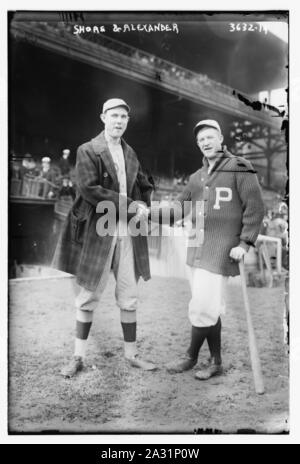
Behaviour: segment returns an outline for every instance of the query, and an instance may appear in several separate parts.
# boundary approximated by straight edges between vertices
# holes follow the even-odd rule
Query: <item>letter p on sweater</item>
[[[220,207],[220,202],[230,202],[232,199],[232,190],[231,188],[223,187],[216,187],[216,200],[213,208],[217,210],[218,210],[222,207]]]

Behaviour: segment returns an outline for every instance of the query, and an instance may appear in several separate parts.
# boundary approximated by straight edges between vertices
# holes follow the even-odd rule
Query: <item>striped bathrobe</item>
[[[99,236],[96,231],[96,224],[102,213],[96,213],[97,204],[102,201],[112,201],[118,214],[120,205],[127,209],[133,201],[143,201],[149,205],[152,185],[142,171],[140,164],[134,151],[123,139],[121,141],[125,160],[127,183],[127,198],[119,195],[119,184],[114,164],[103,131],[95,138],[79,147],[77,152],[76,171],[78,192],[73,206],[67,218],[56,249],[52,265],[58,269],[76,275],[78,284],[91,291],[95,291],[103,273],[112,243],[113,235]],[[150,279],[150,270],[147,237],[140,235],[132,238],[133,244],[136,278],[142,277],[145,281]],[[128,214],[129,221],[134,214]]]

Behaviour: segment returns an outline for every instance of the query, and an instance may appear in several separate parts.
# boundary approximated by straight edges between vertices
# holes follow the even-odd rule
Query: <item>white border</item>
[[[1,278],[0,325],[0,354],[1,383],[0,388],[0,443],[37,443],[41,444],[68,443],[85,444],[90,443],[99,444],[142,443],[140,444],[169,443],[199,445],[203,443],[214,444],[275,443],[273,444],[297,443],[297,438],[300,434],[300,403],[299,399],[300,383],[299,375],[300,357],[300,332],[299,319],[300,315],[299,298],[299,266],[300,258],[297,231],[299,211],[296,204],[297,186],[300,153],[296,143],[296,135],[299,130],[298,106],[300,105],[299,41],[300,7],[294,2],[288,0],[282,1],[274,1],[252,0],[248,5],[248,10],[290,10],[290,116],[291,120],[290,145],[290,186],[291,202],[290,207],[291,219],[290,223],[291,227],[291,322],[292,334],[291,357],[291,432],[289,436],[237,436],[147,435],[128,436],[120,435],[88,436],[84,435],[68,436],[7,436],[7,376],[3,367],[7,351],[7,316],[7,278]],[[43,9],[56,10],[112,10],[107,3],[103,4],[95,1],[86,0],[82,2],[76,1],[54,1],[44,4],[36,1],[2,1],[1,8],[0,41],[1,45],[0,64],[0,119],[1,123],[0,128],[2,136],[1,143],[1,171],[2,175],[0,184],[1,212],[1,233],[0,248],[1,276],[7,276],[7,156],[8,151],[7,140],[7,10],[40,10],[43,4]],[[140,2],[127,0],[126,4],[115,0],[114,5],[114,10],[147,10],[155,11],[164,10],[183,11],[183,1],[173,0],[152,0],[148,7],[141,8]],[[241,6],[241,2],[228,0],[224,8],[224,2],[212,0],[208,3],[186,0],[184,4],[184,10],[191,10],[198,11],[202,5],[203,10],[230,11],[245,9],[245,3]]]

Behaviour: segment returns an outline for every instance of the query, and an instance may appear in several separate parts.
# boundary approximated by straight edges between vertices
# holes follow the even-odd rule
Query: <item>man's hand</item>
[[[136,214],[133,219],[135,223],[137,223],[141,221],[147,221],[149,216],[150,212],[149,208],[142,204],[139,204]]]
[[[137,216],[143,220],[147,220],[150,212],[149,208],[146,207],[142,205],[140,205],[137,212]]]
[[[179,227],[183,228],[185,224],[185,220],[183,219],[181,219],[175,222],[175,226],[179,228]]]
[[[236,261],[241,261],[243,257],[246,253],[245,249],[243,247],[239,246],[232,248],[230,252],[230,258],[231,258]]]

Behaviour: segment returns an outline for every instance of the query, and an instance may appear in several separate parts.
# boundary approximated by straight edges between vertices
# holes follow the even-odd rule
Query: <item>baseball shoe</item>
[[[195,378],[199,380],[207,380],[212,377],[215,376],[221,375],[223,372],[223,368],[221,364],[212,364],[207,368],[199,371],[195,374]]]
[[[192,359],[187,355],[179,361],[176,361],[171,363],[167,365],[167,371],[170,373],[181,373],[188,370],[192,369],[197,363],[197,359]]]
[[[72,360],[70,361],[68,365],[64,366],[61,371],[61,373],[64,377],[69,378],[70,378],[74,377],[77,373],[83,369],[83,360],[81,356],[74,356]]]
[[[137,356],[135,356],[130,358],[128,357],[125,358],[129,363],[131,367],[139,368],[146,371],[154,371],[158,369],[156,365],[153,363],[142,359]]]

